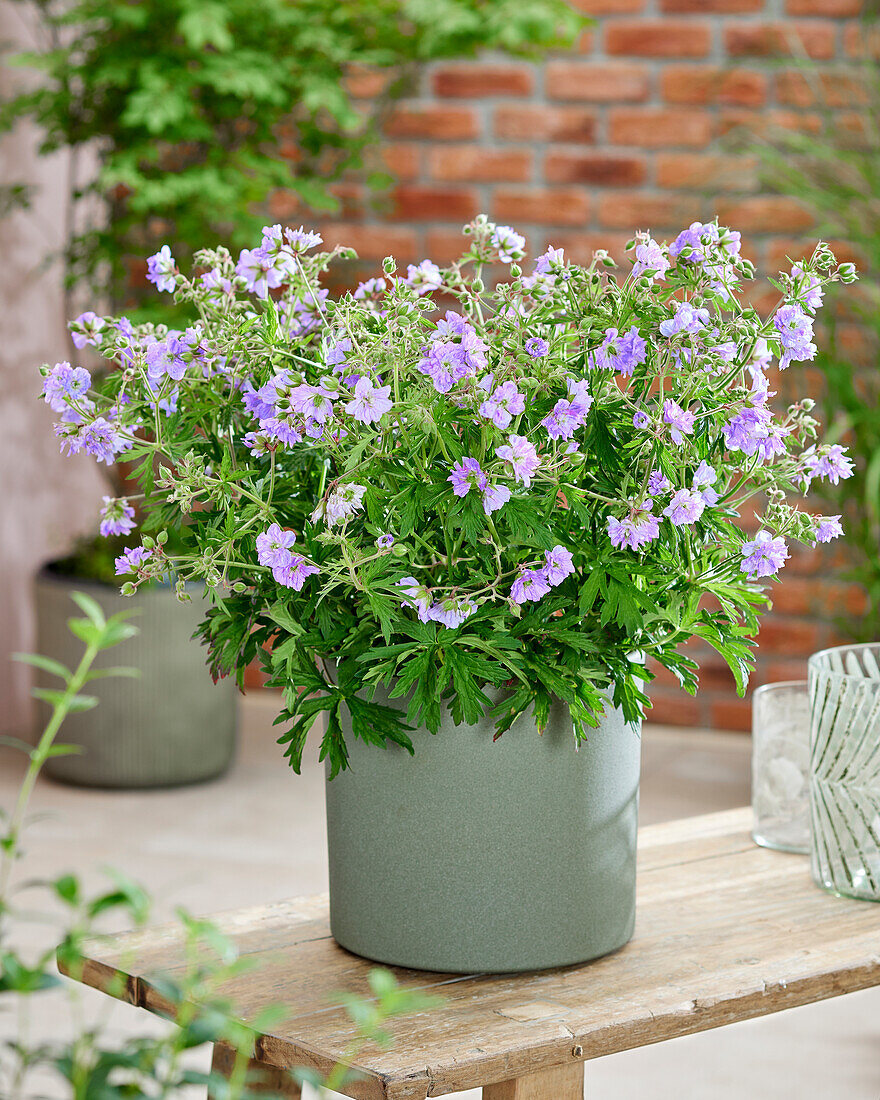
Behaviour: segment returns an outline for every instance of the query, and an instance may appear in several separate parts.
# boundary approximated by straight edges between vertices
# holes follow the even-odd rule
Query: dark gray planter
[[[635,858],[641,733],[611,708],[577,753],[568,708],[558,702],[543,737],[526,718],[494,743],[492,722],[456,727],[447,713],[436,737],[422,730],[415,737],[415,757],[394,745],[383,751],[355,739],[344,725],[352,767],[327,783],[331,929],[337,943],[357,954],[387,964],[444,972],[517,971],[550,968],[589,960],[620,948],[632,936],[635,907]]]
[[[205,663],[205,649],[191,637],[204,612],[200,589],[194,585],[192,603],[179,603],[170,587],[155,587],[127,599],[111,586],[67,578],[43,570],[35,582],[38,650],[74,668],[82,655],[82,643],[67,630],[67,619],[80,613],[70,598],[70,591],[81,590],[96,599],[108,616],[123,609],[141,609],[134,620],[141,633],[98,656],[95,668],[128,665],[141,669],[140,679],[109,678],[92,681],[85,690],[100,699],[97,708],[68,716],[60,740],[83,747],[80,754],[51,758],[44,770],[56,780],[90,786],[120,788],[161,787],[194,783],[217,777],[227,770],[233,758],[236,738],[236,687],[230,678],[214,684]],[[44,686],[57,686],[57,682],[41,673],[38,681]],[[46,718],[47,708],[40,703],[40,720]]]

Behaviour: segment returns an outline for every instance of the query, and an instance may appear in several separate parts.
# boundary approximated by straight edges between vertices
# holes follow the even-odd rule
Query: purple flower
[[[789,555],[785,539],[781,537],[774,538],[770,532],[762,530],[757,533],[754,540],[743,544],[741,548],[742,560],[740,569],[752,579],[769,576],[776,573],[784,564]]]
[[[693,476],[692,483],[693,490],[701,490],[701,496],[705,505],[712,506],[718,503],[719,496],[716,490],[712,487],[717,480],[717,474],[714,468],[702,460]]]
[[[361,300],[380,296],[385,293],[387,286],[386,281],[382,278],[372,278],[359,283],[353,295],[354,299]]]
[[[395,583],[402,588],[407,600],[401,601],[401,607],[412,607],[416,609],[420,622],[429,622],[429,610],[431,602],[430,590],[411,576],[401,578]]]
[[[663,511],[663,515],[667,516],[675,526],[681,526],[695,522],[703,514],[705,503],[700,493],[684,488],[676,491],[673,495],[668,506]]]
[[[290,554],[287,561],[273,567],[272,574],[277,583],[297,591],[301,590],[307,577],[320,572],[316,566],[307,562],[300,554]]]
[[[79,448],[108,465],[113,465],[118,454],[130,449],[133,445],[133,441],[122,436],[116,426],[104,417],[99,417],[80,428],[79,439]]]
[[[523,257],[525,246],[525,238],[516,232],[511,226],[496,226],[491,235],[490,244],[497,254],[498,259],[504,263],[512,263]]]
[[[64,412],[75,402],[83,403],[92,382],[90,373],[83,367],[72,368],[69,362],[64,361],[53,366],[43,381],[42,393],[47,404],[56,412]]]
[[[540,461],[536,449],[526,437],[517,435],[509,435],[508,444],[496,449],[496,455],[510,466],[513,475],[516,481],[528,488],[535,473],[540,465]]]
[[[647,413],[639,409],[633,416],[632,421],[634,427],[641,430],[649,427],[650,423],[650,419]]]
[[[676,302],[674,316],[662,322],[659,327],[659,331],[663,336],[670,337],[680,332],[697,333],[709,321],[709,311],[705,308],[694,308],[690,302]]]
[[[514,416],[522,414],[525,408],[525,400],[513,381],[507,381],[495,389],[491,396],[481,403],[479,410],[481,416],[492,421],[499,429],[504,429],[509,426]]]
[[[510,593],[510,599],[515,603],[520,605],[529,601],[537,601],[549,591],[551,587],[544,570],[523,569],[514,581]]]
[[[855,467],[847,454],[845,446],[835,445],[822,445],[818,450],[811,448],[803,454],[802,459],[808,478],[817,477],[828,480],[832,484],[837,485],[841,479],[846,479],[852,476]]]
[[[573,557],[569,550],[560,545],[555,545],[552,550],[545,552],[545,564],[543,572],[548,584],[552,587],[559,585],[570,575],[574,572]]]
[[[551,412],[541,422],[552,439],[570,439],[576,430],[581,427],[584,422],[587,410],[580,404],[564,399],[559,399]]]
[[[115,559],[115,572],[117,576],[139,572],[141,567],[152,555],[152,551],[142,546],[126,548],[120,556]]]
[[[106,326],[106,322],[90,310],[81,314],[74,320],[68,323],[72,341],[77,348],[81,349],[88,345],[100,346],[103,338],[102,333]]]
[[[303,253],[320,244],[323,243],[323,239],[317,232],[311,231],[305,231],[302,225],[297,229],[285,228],[284,233],[285,242],[292,252],[296,254]]]
[[[796,302],[781,306],[772,319],[784,351],[779,363],[780,369],[786,369],[791,361],[805,361],[813,359],[818,349],[812,341],[813,331],[813,320]]]
[[[378,420],[393,407],[393,403],[389,398],[391,386],[375,387],[371,379],[366,376],[361,376],[355,386],[354,399],[345,405],[345,410],[351,414],[355,419],[365,424],[369,424]]]
[[[156,340],[147,345],[145,353],[148,376],[152,382],[158,382],[163,376],[167,376],[176,381],[183,379],[187,366],[182,354],[189,351],[188,346],[175,335],[169,334],[165,340]]]
[[[608,516],[607,527],[610,540],[615,547],[637,550],[646,545],[659,535],[659,519],[652,514],[651,505],[632,505],[629,515],[619,518]]]
[[[669,247],[669,255],[684,262],[700,264],[706,259],[706,248],[719,243],[720,237],[718,226],[714,223],[702,223],[695,221],[686,230],[682,231]],[[734,255],[738,252],[739,234],[726,231],[727,251]]]
[[[525,349],[528,355],[535,359],[540,358],[546,355],[549,349],[549,344],[545,339],[538,337],[530,337],[525,344]]]
[[[395,540],[393,535],[389,533],[385,533],[378,537],[375,542],[376,546],[381,549],[390,549],[394,544]]]
[[[822,305],[824,294],[820,279],[812,274],[805,273],[801,264],[793,264],[790,274],[797,285],[797,300],[805,308],[814,313]]]
[[[635,250],[636,261],[633,266],[633,275],[637,277],[645,274],[652,282],[658,278],[663,278],[666,274],[670,267],[669,261],[660,244],[648,236],[647,238],[638,243]]]
[[[666,399],[663,408],[663,421],[670,426],[670,435],[674,443],[681,446],[684,441],[683,436],[692,434],[694,430],[695,414],[681,408],[673,399]]]
[[[259,298],[266,299],[270,288],[276,288],[282,285],[284,278],[284,273],[277,265],[277,258],[261,247],[253,250],[242,250],[235,269],[236,274],[244,279],[248,290],[254,292]]]
[[[572,411],[584,421],[593,404],[593,398],[589,391],[589,380],[568,378],[566,384],[569,397],[572,404]]]
[[[316,511],[317,515],[324,514],[327,523],[332,526],[343,521],[363,507],[362,501],[367,487],[355,484],[348,484],[339,487],[332,492],[324,506],[319,505]],[[317,517],[314,513],[313,519]]]
[[[501,485],[488,485],[483,494],[483,504],[486,515],[489,515],[500,508],[510,500],[511,494],[508,487]]]
[[[135,511],[126,498],[112,498],[108,496],[103,496],[103,506],[100,512],[101,520],[99,528],[100,535],[104,537],[126,535],[132,531],[136,525],[134,521]]]
[[[463,622],[477,611],[477,604],[468,597],[457,597],[449,596],[434,604],[428,611],[428,618],[439,623],[448,629],[453,629],[461,626]]]
[[[276,450],[277,446],[267,432],[261,431],[259,432],[248,432],[242,437],[242,441],[245,447],[256,457],[264,457],[270,454]]]
[[[175,276],[177,272],[177,266],[168,245],[163,245],[158,252],[147,259],[147,280],[155,284],[159,291],[174,292],[176,285]]]
[[[541,275],[546,275],[550,273],[551,265],[557,265],[561,266],[564,262],[564,253],[562,248],[548,247],[545,253],[538,257],[535,262],[535,273]]]
[[[655,496],[666,492],[671,488],[671,484],[668,478],[658,469],[654,469],[649,476],[647,488],[650,495]]]
[[[835,516],[817,517],[817,522],[815,530],[815,538],[817,542],[823,543],[827,543],[843,535],[844,531],[841,522],[841,515]]]
[[[257,559],[260,565],[273,569],[278,566],[286,565],[291,560],[291,550],[296,540],[295,532],[291,530],[283,530],[278,523],[273,523],[267,530],[257,535],[256,540]]]
[[[409,265],[407,269],[407,275],[403,282],[417,291],[420,296],[439,290],[443,284],[442,275],[438,266],[430,260],[426,259],[417,265]]]
[[[454,495],[461,497],[465,497],[473,486],[483,493],[487,487],[487,479],[477,460],[466,456],[462,461],[453,465],[452,471],[447,480],[452,484]]]
[[[600,346],[591,354],[590,363],[595,369],[612,369],[627,377],[632,375],[636,366],[645,362],[647,343],[641,336],[636,326],[632,326],[628,332],[621,336],[616,328],[605,329],[605,338]]]
[[[760,454],[764,461],[771,461],[775,457],[786,452],[784,441],[790,430],[775,422],[770,410],[762,406],[745,408],[721,428],[729,450],[739,450],[748,455]]]

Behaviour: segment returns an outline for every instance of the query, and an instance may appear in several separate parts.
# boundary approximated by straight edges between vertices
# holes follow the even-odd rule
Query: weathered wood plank
[[[271,1093],[273,1097],[282,1097],[286,1100],[301,1100],[302,1091],[298,1083],[284,1070],[249,1058],[245,1072],[249,1090],[258,1093]],[[222,1044],[214,1044],[211,1071],[227,1078],[231,1077],[235,1067],[236,1057],[233,1049]],[[214,1100],[209,1090],[208,1100]]]
[[[544,1071],[524,1077],[488,1086],[483,1089],[483,1100],[584,1100],[584,1069],[582,1064],[575,1064]]]
[[[639,895],[635,938],[623,951],[583,966],[536,974],[452,976],[397,970],[399,981],[442,994],[444,1007],[394,1022],[395,1044],[390,1051],[367,1047],[359,1054],[356,1067],[364,1076],[345,1091],[359,1100],[419,1100],[478,1086],[498,1086],[610,1053],[776,1011],[880,983],[880,906],[834,898],[813,886],[807,860],[758,848],[749,840],[750,812],[742,810],[648,828],[640,834]],[[242,953],[259,959],[260,967],[235,979],[224,990],[245,1019],[267,1005],[280,1002],[290,1010],[288,1019],[257,1039],[255,1057],[276,1066],[306,1065],[326,1073],[356,1039],[355,1027],[331,994],[343,989],[369,997],[369,963],[340,949],[329,935],[325,898],[296,900],[220,916],[217,921]],[[82,980],[106,991],[112,975],[123,974],[113,993],[151,1010],[163,1007],[149,978],[154,972],[179,973],[184,964],[179,933],[171,926],[91,944]]]

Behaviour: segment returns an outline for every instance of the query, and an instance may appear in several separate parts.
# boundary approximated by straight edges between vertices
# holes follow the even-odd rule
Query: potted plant
[[[215,672],[239,676],[258,653],[282,694],[285,756],[298,771],[308,733],[323,714],[320,756],[327,764],[332,930],[343,947],[388,963],[448,971],[532,969],[581,961],[621,947],[632,933],[640,723],[650,657],[696,690],[696,666],[678,647],[697,635],[724,655],[744,691],[765,583],[785,564],[788,539],[819,542],[840,534],[838,519],[809,515],[786,502],[786,491],[852,472],[842,447],[818,445],[809,399],[774,414],[769,369],[813,357],[812,316],[826,282],[856,278],[824,245],[777,280],[782,302],[767,321],[741,302],[742,284],[754,274],[734,231],[696,222],[667,247],[641,233],[632,243],[632,268],[619,278],[604,252],[583,268],[552,247],[524,272],[524,238],[481,217],[464,228],[469,244],[462,259],[443,270],[427,260],[399,275],[390,257],[381,276],[335,298],[319,285],[330,262],[348,251],[318,252],[319,235],[268,225],[258,246],[233,259],[223,247],[197,253],[198,275],[182,274],[167,246],[148,260],[151,281],[193,312],[185,331],[107,318],[88,339],[116,367],[96,390],[84,372],[65,364],[44,368],[44,391],[68,406],[57,429],[64,449],[137,462],[145,534],[116,561],[124,595],[161,576],[205,581],[213,601],[201,626]],[[744,533],[739,510],[758,493],[767,500],[758,530]],[[170,551],[169,531],[184,544]]]

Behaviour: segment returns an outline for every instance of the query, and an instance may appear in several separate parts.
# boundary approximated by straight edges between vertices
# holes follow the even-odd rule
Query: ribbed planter
[[[516,971],[550,968],[589,960],[620,948],[632,936],[635,908],[635,861],[641,731],[625,723],[620,712],[609,709],[577,753],[568,709],[558,702],[543,737],[525,718],[495,742],[491,721],[456,727],[447,712],[437,736],[421,730],[414,738],[415,756],[393,745],[384,751],[357,740],[345,729],[352,767],[327,783],[331,929],[337,943],[357,954],[387,964],[443,972]]]
[[[74,668],[82,653],[82,644],[67,630],[66,621],[78,612],[69,595],[72,590],[84,591],[98,601],[107,616],[121,610],[141,609],[135,620],[140,634],[97,656],[95,668],[129,665],[141,670],[141,678],[99,678],[88,685],[87,692],[98,697],[100,705],[89,711],[70,715],[65,722],[62,742],[82,746],[79,754],[52,758],[44,768],[51,777],[65,782],[98,787],[129,788],[160,787],[194,783],[217,777],[227,770],[233,758],[236,736],[236,688],[229,678],[214,684],[205,663],[205,649],[191,637],[204,611],[199,589],[194,586],[192,603],[179,603],[170,587],[157,587],[139,592],[136,598],[122,597],[114,587],[58,576],[45,569],[36,579],[35,592],[39,650]],[[40,674],[42,686],[56,686],[55,681]],[[47,711],[40,703],[42,720]]]

